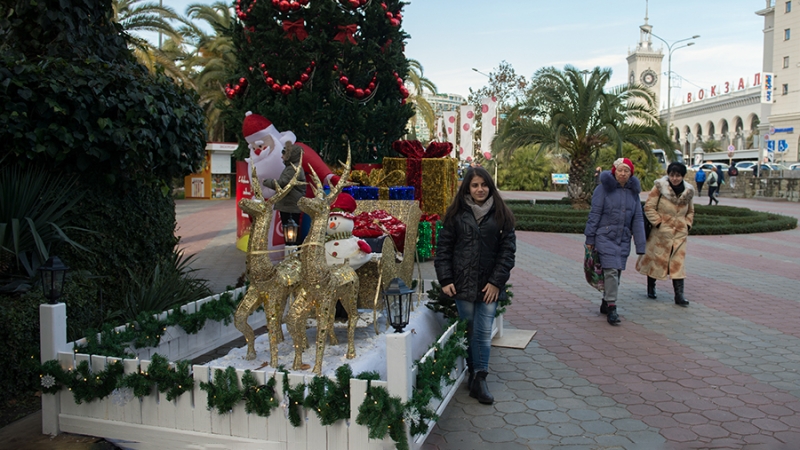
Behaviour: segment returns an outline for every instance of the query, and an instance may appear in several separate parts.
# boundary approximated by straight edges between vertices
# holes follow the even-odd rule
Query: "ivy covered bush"
[[[71,222],[63,225],[89,231],[67,234],[80,246],[64,245],[50,247],[50,254],[58,254],[71,269],[72,294],[64,296],[70,311],[70,337],[82,336],[88,326],[98,326],[106,317],[124,309],[126,291],[138,281],[151,278],[157,266],[175,263],[175,225],[174,204],[168,193],[169,181],[196,171],[203,163],[205,142],[204,116],[195,91],[175,84],[162,73],[152,75],[134,59],[127,45],[127,35],[112,19],[112,0],[7,0],[0,3],[0,143],[0,167],[13,166],[25,171],[42,171],[64,175],[75,181],[69,188],[71,198],[79,199],[71,206]],[[0,296],[0,319],[7,324],[22,316],[32,319],[14,322],[17,336],[38,335],[38,321],[23,304],[37,292],[35,287],[26,294],[18,292]],[[29,277],[37,267],[30,267],[24,274],[0,257],[0,278]],[[1,355],[9,368],[20,364],[19,356]],[[20,347],[12,352],[16,355],[28,354],[28,349]],[[20,386],[12,386],[7,392],[13,395]],[[25,216],[11,219],[24,222]]]

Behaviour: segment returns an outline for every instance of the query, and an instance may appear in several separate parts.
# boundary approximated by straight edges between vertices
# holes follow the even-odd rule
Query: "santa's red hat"
[[[268,119],[258,114],[255,114],[248,110],[242,125],[242,131],[246,141],[251,144],[261,141],[267,136],[271,134],[276,134],[277,130]]]
[[[331,210],[330,215],[338,215],[350,219],[356,218],[353,214],[357,207],[357,204],[354,198],[349,194],[345,192],[341,192],[331,206]]]

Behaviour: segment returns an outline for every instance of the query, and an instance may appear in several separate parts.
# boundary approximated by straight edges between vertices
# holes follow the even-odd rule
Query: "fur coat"
[[[654,187],[650,192],[644,207],[645,215],[653,225],[650,235],[647,241],[645,254],[638,258],[636,269],[642,274],[660,280],[665,280],[668,276],[674,279],[682,279],[686,278],[685,267],[685,258],[688,233],[693,223],[694,214],[693,199],[695,191],[691,184],[684,181],[684,191],[677,197],[669,185],[669,178],[665,176],[655,181]]]
[[[602,268],[610,268],[624,270],[631,250],[631,238],[633,238],[637,254],[643,254],[645,250],[645,237],[642,208],[639,196],[641,189],[639,180],[635,176],[631,176],[624,186],[620,186],[615,177],[608,171],[603,171],[600,176],[600,184],[596,187],[592,197],[591,208],[584,232],[586,237],[585,244],[594,245],[597,250]]]

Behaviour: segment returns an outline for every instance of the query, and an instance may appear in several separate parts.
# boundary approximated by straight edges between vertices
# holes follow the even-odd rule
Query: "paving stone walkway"
[[[642,449],[663,448],[739,448],[800,449],[800,229],[786,232],[729,236],[690,237],[688,245],[686,295],[691,304],[687,309],[673,305],[671,282],[658,282],[658,300],[646,298],[645,278],[634,271],[635,255],[630,258],[622,279],[618,304],[622,325],[612,328],[599,312],[601,295],[582,279],[583,235],[518,232],[517,267],[512,272],[514,300],[505,317],[507,327],[538,330],[533,340],[524,350],[493,348],[488,382],[497,402],[491,406],[478,404],[462,385],[425,443],[425,449],[476,449],[489,447],[493,449],[604,448]],[[724,204],[800,216],[798,203],[721,199]],[[527,193],[504,193],[505,198],[530,198]]]

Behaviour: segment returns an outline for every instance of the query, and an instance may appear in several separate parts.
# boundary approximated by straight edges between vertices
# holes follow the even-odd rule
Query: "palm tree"
[[[409,59],[409,68],[407,80],[412,84],[413,88],[408,99],[415,107],[416,114],[410,119],[412,132],[415,139],[415,127],[417,119],[417,114],[421,116],[425,122],[429,130],[433,131],[436,118],[434,109],[424,97],[425,90],[427,90],[432,94],[437,94],[437,88],[433,82],[423,76],[423,68],[420,62],[413,59]]]
[[[175,63],[176,59],[180,59],[180,46],[184,37],[171,25],[170,20],[184,22],[186,21],[171,8],[152,3],[142,3],[142,0],[112,0],[113,20],[121,25],[127,35],[135,58],[152,72],[156,71],[158,67],[163,68],[165,73],[173,79],[180,83],[189,84],[189,80],[184,71]],[[161,48],[153,46],[145,39],[132,33],[149,32],[158,33],[167,37],[166,48],[170,48],[172,52],[166,52]]]
[[[217,2],[211,5],[193,4],[188,7],[186,13],[191,22],[181,30],[189,43],[195,50],[185,63],[188,69],[199,68],[201,70],[192,72],[191,77],[200,96],[200,104],[204,109],[209,140],[216,141],[224,140],[224,124],[222,119],[220,106],[226,104],[228,100],[224,92],[224,83],[228,80],[236,65],[235,51],[231,38],[223,33],[233,25],[234,19],[231,9],[227,3]],[[198,21],[204,21],[210,25],[214,34],[208,34],[194,24]]]
[[[512,153],[516,148],[532,144],[540,144],[540,151],[564,152],[570,159],[568,194],[575,207],[587,207],[592,194],[592,159],[601,148],[609,146],[616,148],[617,155],[622,156],[622,143],[629,142],[649,153],[654,143],[668,149],[668,142],[661,142],[668,135],[658,121],[653,96],[648,90],[639,86],[623,86],[606,89],[611,76],[611,69],[594,68],[586,79],[585,73],[568,64],[562,71],[552,67],[540,69],[533,77],[532,88],[526,100],[510,110],[509,116],[501,126],[495,148],[505,155]]]

